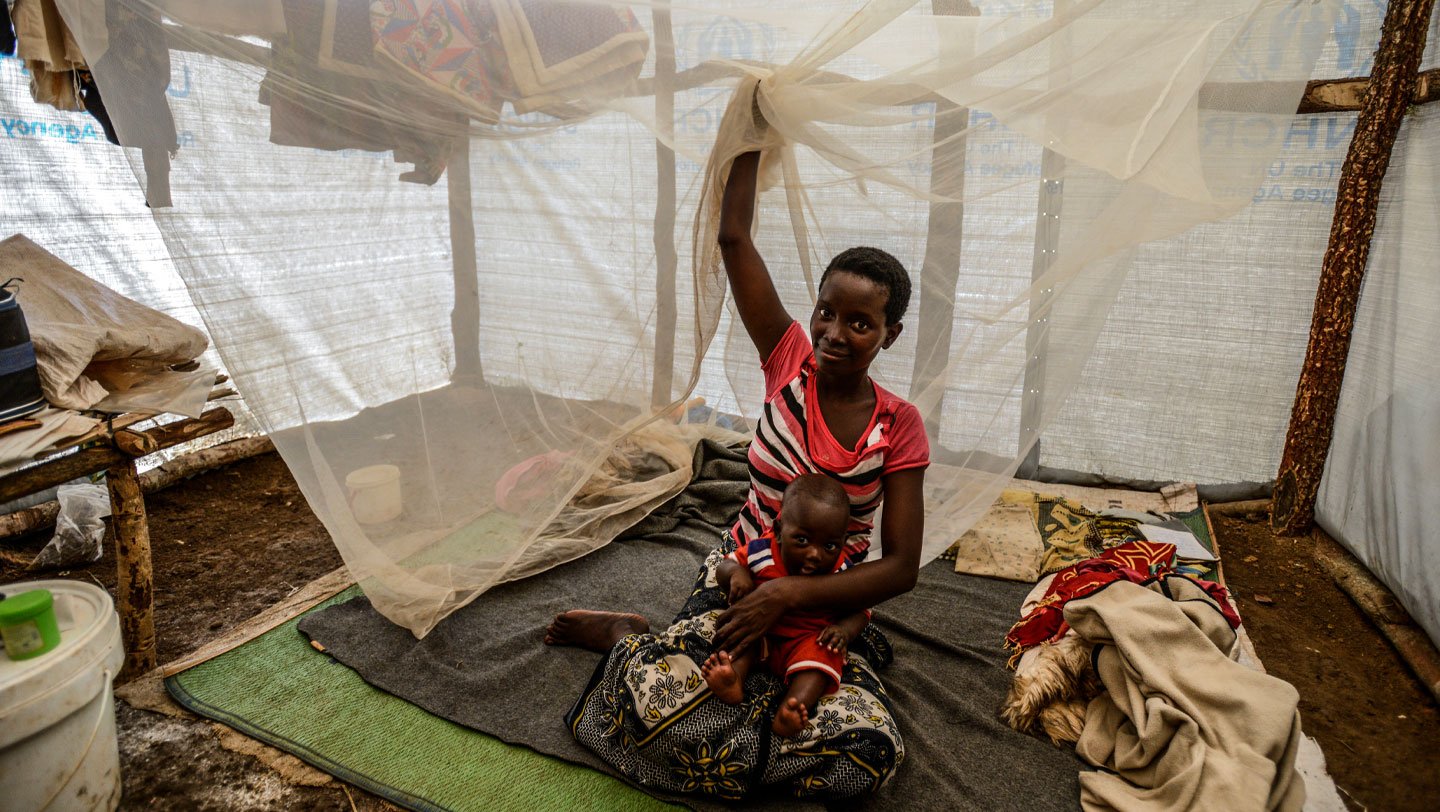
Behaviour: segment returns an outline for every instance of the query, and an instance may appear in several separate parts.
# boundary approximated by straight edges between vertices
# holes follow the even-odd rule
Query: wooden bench
[[[117,598],[125,655],[121,681],[147,672],[157,665],[151,549],[146,512],[137,470],[137,460],[155,452],[219,432],[234,425],[234,417],[226,407],[212,407],[196,418],[182,419],[142,431],[132,427],[155,416],[134,414],[115,416],[94,431],[65,442],[36,464],[0,477],[0,503],[6,503],[101,471],[105,472],[112,506],[112,522],[116,544]],[[212,393],[210,400],[234,393],[229,390]]]

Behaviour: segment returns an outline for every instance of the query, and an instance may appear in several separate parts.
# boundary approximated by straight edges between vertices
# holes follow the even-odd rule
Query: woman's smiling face
[[[884,286],[866,277],[838,268],[826,277],[820,288],[816,305],[810,320],[810,330],[818,370],[828,374],[842,374],[866,371],[881,349],[888,348],[900,334],[901,324],[886,324],[885,311],[889,293]]]

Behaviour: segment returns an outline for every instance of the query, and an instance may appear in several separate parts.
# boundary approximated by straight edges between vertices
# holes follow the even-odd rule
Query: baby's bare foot
[[[557,616],[546,630],[544,641],[547,645],[572,645],[600,652],[607,652],[621,639],[630,634],[642,634],[649,631],[648,621],[640,615],[586,610],[571,610]]]
[[[777,712],[772,727],[772,731],[781,737],[790,738],[799,734],[804,728],[808,721],[808,711],[798,699],[792,697],[785,700],[782,706]]]
[[[732,705],[739,704],[743,698],[743,685],[739,675],[733,667],[732,659],[728,653],[722,650],[713,654],[702,664],[701,671],[713,694],[723,702]]]

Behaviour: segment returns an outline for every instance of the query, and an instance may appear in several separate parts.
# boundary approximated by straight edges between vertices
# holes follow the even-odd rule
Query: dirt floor
[[[321,524],[316,520],[279,456],[271,453],[208,473],[146,498],[155,571],[155,619],[160,663],[175,660],[282,599],[301,586],[341,566],[341,559]],[[241,743],[222,739],[218,726],[173,706],[176,717],[137,709],[122,701],[116,703],[123,784],[122,810],[173,810],[177,812],[227,812],[231,810],[391,810],[397,808],[372,795],[299,765],[277,771],[255,756],[232,750]],[[37,577],[67,577],[94,581],[115,594],[114,547],[107,535],[104,558],[87,568],[46,573]],[[5,551],[22,555],[39,551],[49,532],[16,542],[1,542]],[[0,560],[0,583],[31,576],[5,560]]]
[[[1238,517],[1212,516],[1221,550],[1225,578],[1237,598],[1244,623],[1267,672],[1288,681],[1299,690],[1302,727],[1321,744],[1330,773],[1351,809],[1392,810],[1433,810],[1440,807],[1440,712],[1431,696],[1366,617],[1305,552],[1309,540],[1276,537],[1269,529],[1268,514],[1258,513]]]
[[[1319,740],[1341,794],[1355,810],[1420,810],[1440,807],[1440,713],[1432,699],[1370,623],[1304,554],[1304,543],[1275,538],[1258,515],[1215,519],[1227,577],[1266,670],[1298,687],[1305,731]],[[278,457],[272,453],[200,476],[147,498],[155,565],[157,633],[161,663],[179,658],[342,563]],[[167,715],[121,703],[117,703],[124,790],[122,809],[201,810],[393,810],[388,803],[171,706]],[[48,533],[35,538],[0,543],[0,584],[28,576],[12,562],[38,551]],[[91,566],[57,574],[96,582],[113,591],[115,574],[109,541],[105,558]]]

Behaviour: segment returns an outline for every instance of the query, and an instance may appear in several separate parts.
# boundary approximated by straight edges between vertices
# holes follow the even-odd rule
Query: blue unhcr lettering
[[[79,124],[55,121],[29,120],[0,117],[0,126],[7,138],[52,138],[66,141],[72,145],[86,141],[102,141],[100,133],[96,130],[92,122],[87,121],[83,126]]]
[[[177,87],[172,79],[166,90],[167,95],[173,98],[181,99],[186,98],[191,94],[191,73],[188,65],[182,65],[182,75],[184,79],[184,84],[183,88]]]

